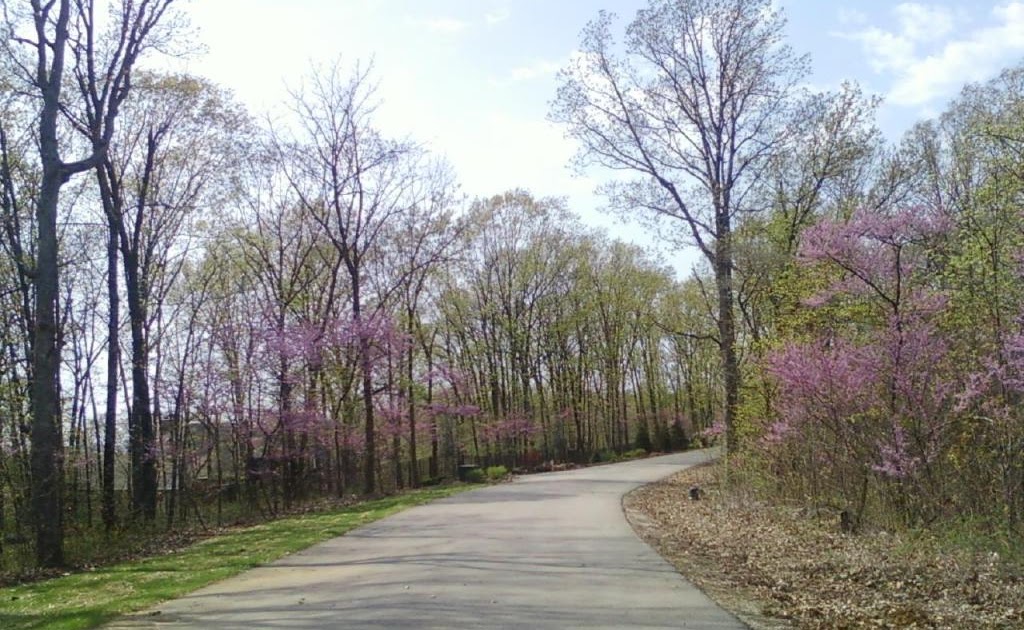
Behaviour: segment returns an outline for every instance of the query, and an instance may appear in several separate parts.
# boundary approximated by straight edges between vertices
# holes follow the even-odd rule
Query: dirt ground
[[[787,628],[820,629],[909,628],[990,629],[1024,629],[1024,569],[990,553],[952,552],[918,534],[912,537],[879,531],[855,535],[841,534],[835,515],[812,516],[799,509],[770,506],[721,492],[713,466],[702,466],[681,472],[661,482],[635,490],[624,501],[627,515],[638,533],[719,604],[733,612],[755,630]],[[702,499],[694,501],[688,497],[693,485],[702,488]]]

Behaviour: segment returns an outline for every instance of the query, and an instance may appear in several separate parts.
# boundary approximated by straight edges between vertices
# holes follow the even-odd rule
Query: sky
[[[659,242],[640,227],[600,210],[605,202],[593,192],[603,175],[599,172],[576,175],[568,165],[576,146],[546,117],[556,89],[555,75],[578,46],[580,30],[603,9],[616,13],[623,27],[647,0],[193,0],[185,5],[195,33],[194,41],[206,50],[185,61],[186,71],[205,76],[230,90],[257,115],[280,116],[289,94],[317,64],[373,62],[380,103],[378,124],[385,133],[422,141],[451,161],[468,196],[487,196],[520,186],[539,196],[566,196],[570,207],[589,225],[605,227],[612,236],[655,248]],[[877,120],[888,140],[894,141],[917,120],[937,115],[965,83],[985,80],[1024,59],[1024,1],[956,0],[899,3],[888,0],[775,0],[788,17],[789,43],[797,53],[810,53],[813,70],[810,87],[831,90],[847,79],[858,82],[866,92],[885,97]],[[663,252],[666,262],[684,273],[696,258],[693,252]]]

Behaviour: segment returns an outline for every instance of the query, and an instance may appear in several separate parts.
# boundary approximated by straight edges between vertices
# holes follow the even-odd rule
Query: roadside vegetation
[[[83,568],[79,571],[50,579],[0,588],[0,626],[6,630],[52,629],[69,630],[95,627],[120,615],[149,607],[308,547],[405,509],[470,489],[470,485],[451,485],[405,492],[398,495],[336,508],[323,508],[307,513],[284,517],[254,526],[224,529],[207,533],[191,544],[177,544],[158,552],[151,549],[149,555],[112,564]]]
[[[853,536],[839,531],[837,510],[810,511],[799,503],[780,503],[775,496],[739,491],[750,484],[727,480],[725,466],[721,463],[683,471],[668,480],[634,491],[624,503],[636,531],[704,591],[756,630],[809,629],[925,628],[999,630],[1024,627],[1024,557],[1018,544],[992,540],[970,523],[948,528],[921,528],[892,530],[870,527]],[[684,499],[694,485],[702,489],[702,498],[696,502]]]

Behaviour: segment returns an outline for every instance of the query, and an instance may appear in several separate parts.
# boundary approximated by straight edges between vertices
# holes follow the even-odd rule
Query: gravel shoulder
[[[993,554],[951,550],[921,535],[911,537],[878,531],[852,536],[839,533],[835,517],[813,517],[798,509],[765,505],[750,498],[721,493],[713,465],[691,468],[634,491],[624,499],[625,512],[638,534],[674,565],[681,574],[755,630],[800,629],[919,628],[1024,629],[1024,569]],[[697,484],[704,490],[704,499],[691,502],[688,490]]]

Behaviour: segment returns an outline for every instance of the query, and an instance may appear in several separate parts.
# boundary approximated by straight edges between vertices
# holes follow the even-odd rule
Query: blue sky
[[[452,162],[468,195],[489,195],[513,187],[525,187],[536,194],[564,196],[587,223],[607,227],[615,236],[650,244],[639,229],[598,211],[602,201],[592,193],[601,175],[575,176],[566,166],[575,149],[545,117],[556,87],[555,74],[577,47],[581,28],[603,8],[617,13],[623,26],[646,1],[634,0],[193,0],[187,9],[207,52],[187,63],[189,71],[206,76],[231,89],[255,112],[272,112],[287,96],[286,86],[297,87],[313,62],[374,60],[381,103],[379,122],[384,131],[425,141]],[[917,119],[937,114],[965,82],[983,80],[1024,59],[1024,1],[955,0],[903,3],[881,0],[776,0],[789,18],[790,45],[797,51],[811,54],[814,73],[809,81],[815,88],[833,88],[844,80],[858,81],[867,92],[885,96],[878,123],[893,142]]]

